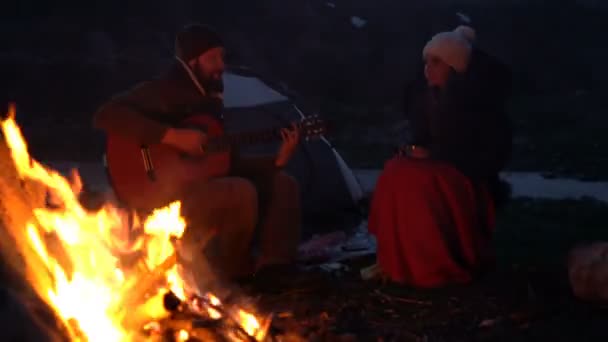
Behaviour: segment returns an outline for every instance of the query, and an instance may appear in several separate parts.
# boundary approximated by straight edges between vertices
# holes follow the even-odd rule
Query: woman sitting
[[[371,205],[368,230],[378,238],[378,263],[384,275],[393,281],[420,287],[436,287],[449,284],[469,282],[493,264],[492,232],[494,225],[494,202],[489,187],[506,163],[510,152],[510,132],[507,118],[494,101],[487,101],[489,94],[487,79],[476,72],[471,37],[467,37],[459,30],[437,34],[429,41],[423,50],[425,82],[408,90],[406,113],[411,127],[411,142],[399,155],[388,161],[377,183]]]

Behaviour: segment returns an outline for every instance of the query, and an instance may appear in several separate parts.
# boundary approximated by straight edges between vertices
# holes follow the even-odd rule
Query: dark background
[[[401,134],[401,88],[420,65],[420,52],[425,42],[436,32],[453,28],[460,23],[456,12],[467,13],[476,29],[480,46],[511,65],[514,73],[514,95],[510,111],[516,127],[514,169],[547,171],[587,178],[607,178],[608,162],[605,151],[605,80],[608,76],[606,34],[608,27],[608,6],[599,1],[430,0],[425,1],[375,0],[308,0],[138,1],[2,1],[0,65],[2,105],[10,100],[18,103],[18,120],[23,125],[35,155],[43,159],[98,159],[102,149],[101,138],[90,129],[91,117],[97,107],[111,95],[160,72],[171,62],[174,34],[183,25],[192,22],[208,23],[222,33],[228,45],[230,63],[246,65],[269,78],[292,89],[308,107],[339,123],[331,137],[351,165],[365,167],[380,167]],[[366,26],[357,29],[350,21],[354,15],[366,20]]]

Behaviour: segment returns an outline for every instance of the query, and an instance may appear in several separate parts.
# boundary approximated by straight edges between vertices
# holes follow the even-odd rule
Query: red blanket
[[[490,196],[485,186],[474,186],[472,182],[457,170],[449,165],[438,161],[395,157],[387,162],[374,190],[369,220],[369,231],[376,236],[378,245],[377,258],[382,271],[394,281],[418,287],[437,287],[449,284],[470,282],[477,273],[493,263],[492,233],[494,225],[494,211]]]

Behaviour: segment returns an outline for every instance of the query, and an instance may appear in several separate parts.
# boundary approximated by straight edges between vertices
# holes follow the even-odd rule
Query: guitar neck
[[[284,127],[276,128],[250,132],[244,132],[225,135],[212,140],[209,144],[215,147],[214,149],[220,149],[227,148],[234,145],[240,146],[243,145],[250,145],[277,141],[281,140],[281,131]]]

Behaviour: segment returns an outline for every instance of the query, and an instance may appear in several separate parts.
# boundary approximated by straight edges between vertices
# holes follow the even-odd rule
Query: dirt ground
[[[280,293],[260,295],[261,307],[276,312],[272,333],[282,334],[286,331],[296,332],[310,341],[574,341],[604,341],[608,336],[605,327],[608,309],[579,302],[571,296],[563,278],[554,273],[502,270],[490,275],[473,285],[439,290],[418,290],[373,282],[363,282],[357,275],[358,266],[372,260],[358,260],[352,264],[352,273],[329,277],[325,280],[304,285],[295,281],[289,289],[283,289]]]

